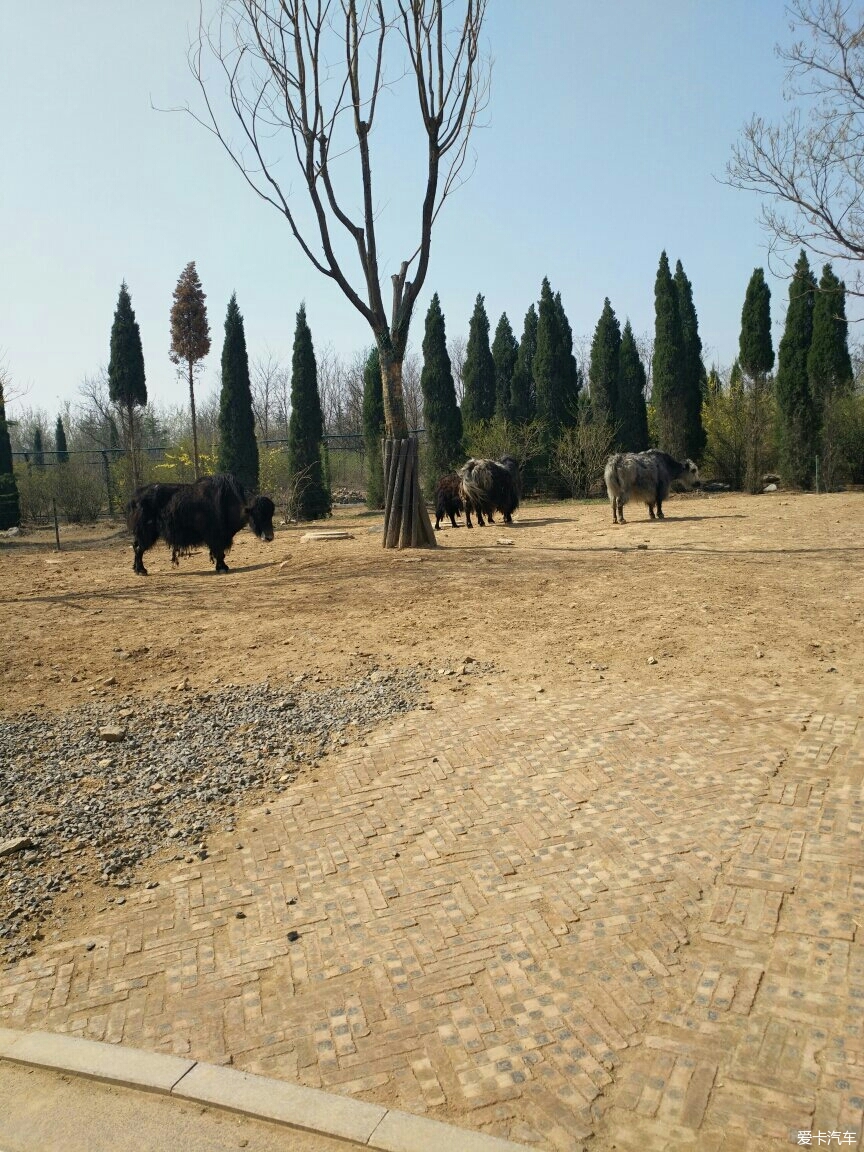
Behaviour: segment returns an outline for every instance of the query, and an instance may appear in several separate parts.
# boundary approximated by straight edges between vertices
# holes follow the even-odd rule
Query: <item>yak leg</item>
[[[450,512],[449,516],[451,524],[454,529],[460,527],[456,522],[454,514]]]
[[[215,569],[216,573],[220,573],[229,572],[230,570],[225,562],[225,554],[223,550],[218,550],[212,554],[216,565]]]
[[[662,498],[658,497],[656,506],[657,508],[657,519],[663,519],[665,518],[664,514],[662,510]]]
[[[440,529],[440,516],[436,514],[436,519],[434,527],[435,531],[441,530]]]
[[[654,503],[648,503],[647,505],[649,513],[650,519],[655,519]]]
[[[485,526],[483,515],[481,508],[479,506],[475,509],[477,520],[477,526]]]
[[[467,501],[465,506],[466,526],[468,529],[473,527],[471,519],[471,505]]]
[[[626,524],[624,514],[624,504],[623,497],[619,496],[616,501],[618,512],[618,524]]]
[[[148,573],[143,562],[143,556],[144,548],[137,539],[134,543],[134,558],[133,571],[137,574],[146,576]]]

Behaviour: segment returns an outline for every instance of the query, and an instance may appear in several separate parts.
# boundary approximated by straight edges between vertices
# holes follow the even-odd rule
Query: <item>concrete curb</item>
[[[290,1127],[358,1143],[381,1152],[437,1152],[448,1147],[464,1152],[533,1152],[526,1145],[344,1096],[185,1058],[84,1039],[69,1035],[0,1028],[0,1060],[43,1068],[205,1104]]]

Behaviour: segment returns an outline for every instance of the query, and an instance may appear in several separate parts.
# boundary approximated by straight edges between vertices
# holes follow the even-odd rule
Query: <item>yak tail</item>
[[[615,454],[608,460],[606,469],[607,475],[607,487],[614,485],[618,492],[622,492],[622,481],[618,470],[621,460],[620,454]]]

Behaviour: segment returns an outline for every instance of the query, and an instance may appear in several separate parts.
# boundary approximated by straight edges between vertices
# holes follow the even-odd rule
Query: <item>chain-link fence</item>
[[[59,462],[55,452],[45,451],[37,462],[32,451],[13,452],[13,463],[19,495],[22,521],[31,524],[47,524],[52,520],[52,501],[56,501],[58,512],[66,521],[73,523],[93,522],[101,517],[120,518],[133,489],[132,472],[128,455],[120,448],[68,450],[68,459]],[[326,435],[324,460],[328,473],[334,503],[363,502],[366,492],[366,449],[362,435]],[[195,478],[191,454],[186,446],[145,447],[137,451],[138,483],[167,482],[188,482]],[[273,494],[278,506],[287,506],[292,484],[287,438],[259,441],[260,489]],[[215,455],[199,452],[200,471],[208,474],[217,471]]]

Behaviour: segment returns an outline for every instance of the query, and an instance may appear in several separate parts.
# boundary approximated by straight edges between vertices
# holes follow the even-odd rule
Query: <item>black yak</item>
[[[127,524],[133,536],[134,558],[133,570],[138,574],[147,575],[142,555],[162,537],[172,550],[172,563],[195,547],[206,545],[218,572],[228,572],[224,554],[229,550],[238,531],[247,523],[261,540],[271,541],[274,535],[272,521],[276,506],[268,496],[260,496],[249,502],[239,480],[229,474],[203,478],[191,484],[151,484],[137,490],[126,509]]]
[[[435,495],[435,506],[436,516],[435,529],[439,530],[441,521],[445,516],[449,517],[452,527],[458,528],[455,517],[464,513],[464,504],[462,496],[460,474],[453,472],[440,478],[436,486]]]
[[[682,464],[664,452],[653,449],[640,453],[619,453],[608,458],[604,472],[604,476],[613,514],[613,524],[624,523],[623,506],[631,499],[647,503],[651,520],[655,518],[663,519],[662,503],[668,495],[671,483],[675,480],[687,489],[699,482],[698,467],[688,458]]]
[[[508,456],[499,461],[484,459],[471,459],[460,469],[461,489],[466,515],[466,526],[471,528],[471,511],[476,512],[478,526],[484,526],[484,513],[493,524],[493,513],[497,510],[502,512],[505,524],[512,524],[512,513],[519,507],[519,472],[516,460]]]

